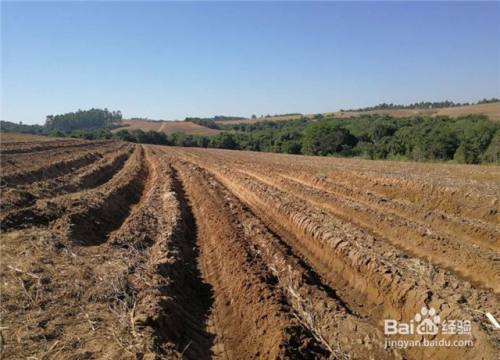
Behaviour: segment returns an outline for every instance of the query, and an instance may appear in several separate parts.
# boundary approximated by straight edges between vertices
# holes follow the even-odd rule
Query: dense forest
[[[427,101],[418,102],[411,104],[407,105],[382,103],[374,106],[355,109],[343,110],[339,111],[346,112],[358,112],[363,111],[382,110],[405,109],[431,109],[451,107],[465,106],[470,105],[492,103],[500,101],[500,99],[496,98],[487,99],[480,100],[476,103],[462,103],[450,101],[431,102]]]

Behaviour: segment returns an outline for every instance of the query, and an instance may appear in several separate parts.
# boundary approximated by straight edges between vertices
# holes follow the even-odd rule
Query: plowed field
[[[128,144],[114,141],[60,141],[2,143],[1,214],[1,359],[277,359],[497,359],[500,351],[500,332],[484,314],[500,319],[500,230],[499,226],[500,168],[492,166],[469,166],[371,161]],[[425,309],[434,309],[441,322],[471,322],[470,331],[430,334],[384,334],[386,320],[418,325]],[[421,341],[434,340],[436,345],[404,346],[387,345],[390,340]]]

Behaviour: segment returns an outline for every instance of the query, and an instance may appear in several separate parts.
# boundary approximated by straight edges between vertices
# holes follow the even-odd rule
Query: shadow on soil
[[[87,246],[99,245],[107,241],[110,233],[115,230],[119,229],[130,214],[134,205],[138,204],[142,197],[146,187],[146,183],[150,175],[148,167],[144,166],[144,161],[142,167],[125,186],[116,188],[108,195],[103,199],[94,199],[95,205],[84,204],[81,211],[77,211],[69,216],[71,238],[80,245]],[[68,206],[70,209],[77,206]]]
[[[182,216],[182,222],[174,235],[173,249],[179,253],[180,260],[165,264],[160,268],[160,272],[169,278],[174,279],[172,284],[168,284],[164,294],[174,299],[164,301],[164,311],[172,316],[158,330],[158,339],[167,338],[177,344],[177,349],[185,359],[211,359],[213,354],[211,350],[214,342],[215,335],[206,331],[208,317],[213,306],[213,290],[210,284],[204,282],[198,265],[199,253],[197,242],[197,225],[182,183],[174,169],[172,169],[174,189],[181,206]]]
[[[314,269],[297,254],[284,238],[292,238],[294,236],[290,233],[284,233],[278,229],[271,227],[270,221],[267,221],[266,217],[260,216],[253,210],[249,207],[245,205],[245,209],[255,217],[261,220],[268,231],[275,237],[279,244],[286,252],[287,256],[295,258],[300,266],[305,270],[305,282],[320,289],[333,299],[344,307],[349,314],[356,315],[347,303],[337,294],[336,290],[323,281],[320,275],[314,271]]]

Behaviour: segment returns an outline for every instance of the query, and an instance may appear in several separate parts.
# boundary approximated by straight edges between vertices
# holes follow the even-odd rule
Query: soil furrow
[[[124,168],[109,181],[94,191],[87,191],[83,197],[77,193],[71,194],[65,198],[61,198],[57,205],[66,210],[61,218],[57,220],[53,226],[58,229],[63,229],[68,232],[71,240],[84,245],[95,245],[106,241],[109,234],[120,226],[129,214],[132,206],[139,201],[147,179],[149,175],[144,159],[144,147],[138,147]]]
[[[88,165],[100,159],[100,153],[85,153],[80,156],[69,160],[63,160],[59,162],[54,162],[47,166],[26,172],[20,172],[10,175],[2,176],[2,187],[7,187],[32,183],[37,181],[51,179],[74,171],[78,168]]]
[[[200,245],[204,276],[214,289],[214,310],[216,317],[213,321],[217,330],[214,349],[219,357],[238,358],[274,358],[278,357],[299,358],[315,356],[326,357],[329,351],[314,336],[309,329],[294,317],[293,310],[287,302],[285,294],[276,286],[274,276],[268,269],[262,257],[249,249],[250,244],[237,220],[231,215],[230,208],[219,185],[215,180],[206,178],[191,166],[182,164],[176,164],[190,202],[192,207],[198,230],[198,240]]]
[[[305,205],[301,201],[294,200],[289,195],[255,182],[244,176],[240,176],[226,169],[215,171],[219,178],[234,193],[261,214],[271,215],[272,223],[285,224],[297,229],[301,242],[300,248],[310,249],[314,257],[309,256],[309,263],[333,281],[334,287],[341,287],[348,298],[355,299],[354,303],[363,303],[363,310],[375,319],[394,318],[398,319],[411,317],[424,304],[431,305],[440,310],[443,317],[457,317],[469,318],[473,315],[466,313],[456,300],[443,298],[434,292],[431,278],[422,282],[422,271],[427,271],[428,264],[418,261],[414,262],[417,272],[409,271],[405,255],[380,243],[377,239],[347,223],[325,217],[322,213]],[[484,351],[493,351],[494,345],[488,339],[491,334],[484,334],[478,324],[474,324],[477,336],[476,340],[481,342]]]
[[[357,174],[352,172],[345,176],[334,174],[330,175],[334,182],[350,186],[354,185],[360,188],[371,189],[388,197],[398,199],[417,204],[421,207],[435,211],[437,210],[453,217],[468,218],[489,223],[495,225],[499,211],[498,196],[498,188],[491,191],[494,194],[482,194],[471,186],[464,185],[464,187],[452,186],[443,186],[410,180],[401,181],[401,179],[386,177],[374,176],[368,173]],[[349,182],[344,181],[349,177]]]
[[[64,229],[74,235],[73,240],[87,244],[97,243],[105,241],[107,234],[118,226],[128,214],[130,206],[138,201],[147,175],[143,160],[143,147],[137,147],[134,153],[123,168],[109,181],[102,185],[91,190],[63,195],[52,199],[40,200],[33,206],[6,214],[1,223],[2,231],[33,226],[47,226],[55,221],[52,225],[59,229]]]
[[[110,142],[110,140],[98,141],[74,140],[58,140],[54,141],[50,141],[33,144],[32,142],[28,143],[1,143],[1,151],[3,155],[19,154],[32,153],[41,153],[45,151],[53,150],[68,149],[75,149],[85,147],[92,147],[97,145],[100,146]]]
[[[494,167],[484,171],[482,167],[436,164],[423,164],[392,162],[378,162],[350,159],[331,159],[319,157],[295,156],[272,154],[259,157],[257,161],[251,152],[238,152],[237,156],[229,151],[219,150],[209,150],[217,158],[228,164],[232,163],[256,168],[269,167],[276,172],[302,176],[306,179],[319,179],[330,183],[335,190],[360,191],[376,195],[381,200],[399,202],[406,205],[411,205],[416,214],[422,213],[423,219],[427,221],[428,214],[436,213],[438,220],[441,215],[460,221],[468,218],[470,224],[478,223],[488,223],[498,230],[498,222],[500,189],[497,182],[500,172]],[[195,154],[199,156],[200,150],[194,149],[189,151],[189,156]],[[459,176],[462,172],[467,176]],[[476,235],[471,231],[471,237]]]
[[[392,183],[382,183],[382,188],[374,186],[370,188],[368,183],[357,180],[351,182],[352,178],[356,179],[360,176],[356,172],[341,170],[327,172],[323,175],[313,168],[298,167],[293,165],[285,166],[274,164],[272,166],[255,162],[251,163],[238,161],[234,164],[238,167],[245,169],[255,169],[262,173],[274,173],[294,181],[298,181],[304,185],[348,199],[384,212],[394,213],[408,221],[417,222],[424,226],[433,228],[461,240],[466,243],[473,243],[479,246],[483,246],[488,249],[499,249],[498,237],[500,230],[497,223],[489,223],[484,220],[468,218],[454,213],[444,212],[434,207],[423,206],[417,201],[410,201],[406,198],[389,193],[385,188],[395,188]],[[495,202],[489,204],[491,212],[495,213],[494,207]],[[420,191],[419,196],[426,198],[425,191]],[[473,201],[469,199],[471,206]]]
[[[269,271],[275,276],[277,283],[285,295],[289,303],[302,323],[307,326],[317,339],[321,342],[333,353],[340,357],[344,357],[347,353],[358,359],[369,358],[391,358],[394,354],[383,350],[383,342],[380,329],[354,314],[336,294],[334,290],[322,283],[320,277],[298,257],[294,253],[292,249],[279,236],[272,232],[260,221],[258,216],[242,205],[226,188],[218,186],[230,210],[231,214],[241,226],[244,236],[251,241],[250,251],[263,258]],[[213,183],[212,175],[199,168],[195,169],[207,179]],[[356,328],[356,336],[347,337],[346,334]]]
[[[497,240],[499,235],[499,231],[498,226],[478,219],[469,219],[435,209],[419,206],[411,201],[389,197],[373,191],[369,191],[364,187],[357,187],[351,183],[336,182],[329,178],[325,177],[312,177],[296,172],[292,174],[287,171],[280,172],[283,176],[311,187],[340,196],[349,198],[363,203],[386,212],[393,212],[405,218],[410,221],[420,220],[425,226],[438,229],[466,243],[472,243],[478,246],[483,246],[488,249],[499,250],[500,246]]]
[[[342,197],[347,196],[384,211],[394,211],[401,216],[413,221],[418,220],[427,226],[433,227],[467,243],[471,242],[492,249],[498,249],[498,238],[500,230],[498,223],[498,199],[500,192],[498,186],[488,186],[488,195],[479,195],[477,186],[483,183],[476,181],[467,183],[462,186],[455,183],[451,186],[435,185],[428,178],[402,182],[399,170],[394,174],[392,169],[382,176],[371,167],[369,171],[349,170],[354,165],[361,166],[362,162],[351,161],[347,162],[340,160],[337,167],[327,166],[320,168],[311,164],[304,164],[299,160],[284,166],[276,162],[258,161],[241,156],[242,161],[229,153],[222,153],[221,160],[249,169],[265,169],[266,172],[279,173]],[[411,171],[408,175],[416,176]]]
[[[137,331],[144,340],[149,355],[157,354],[162,358],[204,359],[210,356],[211,341],[212,335],[205,331],[207,313],[212,301],[210,286],[202,281],[197,265],[196,229],[191,215],[183,197],[183,191],[173,171],[168,164],[155,156],[154,150],[147,149],[147,160],[151,176],[146,184],[143,197],[120,228],[110,235],[109,244],[133,250],[136,254],[135,261],[131,264],[128,278],[133,287],[136,300],[134,321]]]
[[[353,223],[366,229],[375,235],[397,246],[406,251],[411,255],[430,261],[434,264],[452,271],[461,278],[472,282],[500,293],[500,264],[496,261],[493,253],[464,242],[458,242],[445,234],[430,230],[426,227],[400,217],[393,213],[380,213],[375,209],[363,206],[348,198],[339,198],[329,193],[306,186],[289,178],[271,177],[263,173],[246,170],[239,170],[244,173],[277,188],[282,189],[308,203],[346,221]]]
[[[122,168],[132,152],[134,148],[128,145],[124,145],[109,154],[104,153],[102,158],[90,164],[62,176],[52,179],[44,180],[26,185],[19,185],[14,188],[5,189],[3,192],[3,198],[0,206],[2,210],[9,210],[15,208],[15,211],[31,206],[38,200],[84,190],[99,186],[110,180],[114,174]]]

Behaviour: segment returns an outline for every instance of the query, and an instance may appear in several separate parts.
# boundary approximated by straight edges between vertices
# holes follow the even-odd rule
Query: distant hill
[[[437,115],[446,115],[452,117],[457,117],[470,114],[485,114],[493,121],[500,121],[500,102],[493,102],[491,103],[477,104],[471,105],[447,107],[432,109],[384,109],[361,111],[341,111],[316,114],[312,114],[302,115],[298,114],[274,116],[251,119],[227,120],[223,122],[216,121],[217,124],[250,124],[265,121],[281,121],[294,120],[303,117],[314,118],[319,115],[324,116],[333,116],[341,118],[345,118],[371,114],[387,115],[395,117],[407,117],[420,114]]]
[[[129,130],[140,129],[144,131],[148,131],[151,130],[171,134],[177,132],[183,132],[187,134],[198,135],[215,135],[221,132],[219,130],[210,128],[188,121],[169,121],[137,120],[123,120],[122,123],[125,126],[113,130],[114,133],[120,130]]]
[[[245,120],[246,118],[244,117],[232,116],[216,115],[216,116],[209,118],[190,117],[186,117],[185,120],[188,121],[199,120],[203,120],[222,121],[226,122],[226,121]]]
[[[329,113],[325,114],[332,115],[343,118],[348,117],[370,114],[375,114],[388,115],[396,117],[403,117],[412,116],[420,114],[439,115],[446,115],[452,117],[457,117],[472,114],[485,114],[493,121],[500,121],[500,102],[496,102],[492,103],[480,104],[473,105],[459,106],[435,109],[395,109],[381,110],[359,111],[349,111]]]
[[[307,117],[311,117],[314,115],[304,115],[296,113],[295,114],[277,115],[254,118],[237,119],[220,121],[219,119],[214,122],[221,125],[240,124],[248,124],[260,122],[265,121],[274,121],[293,120],[301,118],[305,116]]]
[[[457,107],[484,104],[491,103],[500,102],[500,99],[494,97],[489,99],[485,98],[484,99],[474,103],[465,102],[465,103],[456,102],[448,100],[442,101],[423,101],[407,104],[381,103],[377,105],[363,108],[344,110],[340,110],[342,113],[343,111],[350,112],[359,112],[377,110],[386,110],[409,109],[413,110],[420,109],[424,110]]]
[[[491,103],[458,107],[438,109],[437,114],[440,115],[447,115],[451,117],[456,117],[468,114],[475,114],[482,113],[488,116],[491,120],[496,121],[500,121],[500,102],[494,102],[496,103]]]

